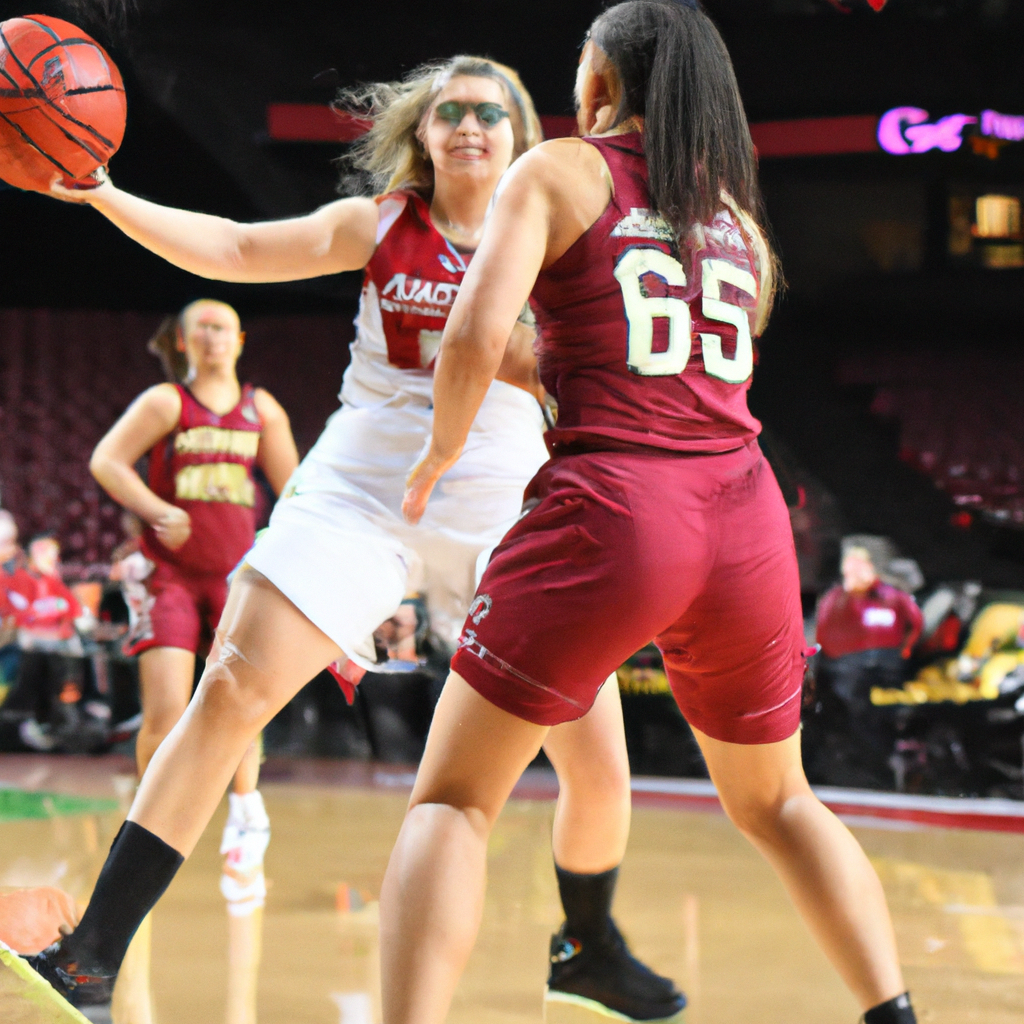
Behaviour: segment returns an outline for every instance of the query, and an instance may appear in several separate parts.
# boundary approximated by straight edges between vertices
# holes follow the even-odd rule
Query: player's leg
[[[221,891],[227,901],[229,914],[233,917],[247,916],[265,904],[266,888],[263,867],[264,856],[270,839],[270,824],[261,795],[257,788],[262,749],[261,738],[257,737],[248,746],[235,773],[228,797],[229,809],[222,836],[220,852],[225,857],[220,884]],[[241,589],[229,589],[226,582],[216,579],[207,582],[202,597],[205,620],[213,630],[236,614]],[[221,654],[220,641],[215,631],[208,662],[215,662]]]
[[[170,564],[158,565],[147,583],[149,602],[145,614],[145,639],[131,646],[129,652],[138,655],[142,723],[136,741],[137,775],[141,778],[159,745],[181,717],[190,701],[194,682],[196,652],[200,642],[201,620],[197,597],[188,579],[183,577]]]
[[[238,592],[219,628],[219,652],[208,664],[191,704],[152,759],[126,823],[112,847],[80,926],[63,944],[53,960],[39,967],[67,991],[75,989],[74,976],[84,977],[83,990],[94,984],[98,993],[117,972],[132,934],[169,884],[185,856],[190,855],[250,744],[269,720],[309,680],[340,654],[338,646],[315,626],[261,574],[245,568],[236,576],[232,589]]]
[[[222,837],[220,852],[225,858],[220,884],[221,891],[228,903],[228,913],[235,917],[250,914],[265,904],[266,886],[263,867],[264,856],[271,837],[270,823],[261,794],[257,788],[261,754],[261,740],[258,736],[247,748],[234,778],[231,790],[228,795],[229,811]]]
[[[607,873],[621,862],[628,841],[631,811],[630,776],[617,680],[613,674],[602,687],[591,710],[581,718],[555,726],[545,739],[544,749],[558,775],[560,789],[555,813],[552,842],[556,864],[567,871],[579,874]]]
[[[677,622],[658,638],[672,689],[697,738],[727,814],[774,867],[818,942],[864,1009],[869,1011],[868,1024],[912,1024],[914,1017],[904,990],[893,930],[880,881],[853,836],[816,798],[807,783],[800,757],[799,716],[804,646],[797,566],[788,513],[772,473],[755,448],[708,460],[706,474],[721,485],[720,497],[711,507],[720,540],[703,587]]]
[[[634,520],[622,498],[621,460],[597,454],[554,459],[539,471],[527,494],[538,500],[498,546],[483,577],[453,660],[453,669],[435,716],[412,802],[382,890],[382,961],[386,1024],[430,1024],[444,1020],[453,989],[477,931],[482,904],[486,843],[492,820],[543,738],[547,727],[586,715],[607,675],[675,616],[647,598],[644,572],[629,572],[636,549]],[[671,608],[687,585],[673,587]]]
[[[195,652],[182,647],[158,646],[142,651],[138,658],[142,724],[136,739],[136,757],[138,777],[143,775],[155,751],[183,714],[191,698],[195,668]],[[111,1009],[113,1024],[150,1024],[153,1018],[151,977],[152,918],[147,915],[133,938],[118,979]],[[154,609],[156,631],[161,629],[161,606],[167,602],[158,600]],[[173,621],[182,620],[179,614]]]
[[[815,938],[865,1010],[894,999],[906,991],[899,965],[893,928],[880,881],[858,842],[844,825],[818,800],[808,785],[801,762],[799,732],[780,742],[748,745],[722,742],[694,730],[727,815],[773,866]]]
[[[155,751],[183,714],[191,698],[195,669],[195,651],[169,646],[148,648],[140,654],[138,659],[142,722],[136,741],[136,760],[139,778],[143,775]]]
[[[381,893],[381,938],[383,1013],[386,1024],[440,1024],[445,1020],[454,988],[464,968],[479,929],[483,907],[488,835],[514,784],[540,748],[548,729],[525,721],[498,708],[477,693],[457,673],[451,673],[437,706],[408,810],[386,872]]]
[[[635,1020],[656,1020],[673,1016],[685,1007],[685,999],[670,979],[659,976],[632,956],[610,913],[619,869],[628,841],[631,811],[630,775],[617,679],[613,674],[603,685],[591,710],[580,719],[552,727],[543,746],[559,777],[559,791],[553,830],[553,852],[565,922],[551,940],[551,962],[545,999],[549,1019],[560,1004],[583,1005],[600,1013],[610,1011]]]

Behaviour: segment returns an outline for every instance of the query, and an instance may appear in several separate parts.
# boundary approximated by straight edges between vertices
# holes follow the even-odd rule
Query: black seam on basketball
[[[36,86],[41,89],[41,84],[24,64],[8,43],[6,36],[3,31],[1,24],[0,26],[0,38],[3,42],[5,47],[18,66],[30,81]]]
[[[44,93],[42,97],[45,104],[53,109],[60,115],[86,131],[111,149],[115,148],[113,142],[108,139],[95,129],[62,110],[51,100]],[[34,85],[41,89],[41,84],[11,48],[3,31],[0,26],[0,39],[18,66]],[[103,157],[98,157],[101,162],[105,162]],[[87,152],[93,152],[83,145]]]
[[[41,22],[30,16],[27,16],[23,19],[34,23],[54,39],[59,40],[59,35],[49,26],[42,22]]]
[[[116,148],[113,142],[102,135],[99,131],[68,113],[47,98],[47,106],[53,109],[57,114],[86,131],[96,139],[112,150]],[[105,158],[100,156],[101,161],[105,162]]]
[[[37,107],[34,110],[42,115],[70,141],[77,145],[100,163],[104,163],[106,159],[102,153],[98,153],[89,145],[81,139],[69,132],[69,130],[52,118],[47,116],[47,112],[45,108]]]
[[[53,157],[37,145],[24,131],[21,127],[0,112],[0,118],[11,126],[23,139],[28,144],[67,176],[73,179],[77,179],[77,176],[62,165]]]
[[[124,91],[116,89],[115,85],[103,85],[105,86],[82,87],[65,91],[65,96],[80,95],[109,91]],[[0,90],[0,95],[2,95],[2,90]]]
[[[7,73],[6,69],[0,66],[0,74],[9,81],[14,88],[19,89],[21,88],[16,81],[11,75]]]
[[[10,89],[0,88],[0,98],[7,99],[23,99],[28,100],[41,98],[42,94],[40,90],[27,90],[16,88]]]
[[[67,47],[79,45],[91,46],[100,51],[100,47],[93,40],[82,38],[72,38],[74,39],[60,40],[38,52],[29,63],[30,67],[43,56],[61,47]]]

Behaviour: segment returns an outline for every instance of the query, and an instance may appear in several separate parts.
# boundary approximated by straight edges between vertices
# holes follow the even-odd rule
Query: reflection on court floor
[[[691,998],[690,1024],[854,1024],[858,1009],[805,932],[773,875],[719,812],[638,806],[616,906],[617,916],[640,957],[678,980]],[[264,792],[274,831],[266,862],[270,890],[262,923],[263,955],[256,982],[259,1024],[375,1024],[380,1020],[377,893],[407,798],[410,773],[350,764],[282,762],[269,765]],[[854,827],[881,875],[894,913],[905,970],[923,1020],[932,1024],[1017,1024],[1024,1019],[1024,835],[924,827],[872,817],[870,828]],[[550,851],[551,783],[542,778],[526,786],[502,816],[491,843],[490,887],[482,935],[450,1016],[452,1024],[539,1024],[548,938],[560,919]],[[119,821],[132,785],[128,761],[3,757],[0,765],[0,886],[57,884],[84,900]],[[260,918],[229,922],[218,888],[221,813],[153,915],[153,983],[157,1024],[253,1024],[245,998]]]

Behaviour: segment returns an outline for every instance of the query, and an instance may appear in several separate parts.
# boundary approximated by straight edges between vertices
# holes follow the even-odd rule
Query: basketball
[[[121,74],[102,47],[74,25],[50,16],[32,15],[0,22],[0,178],[17,188],[46,192],[56,171],[62,174],[65,186],[89,187],[95,183],[88,177],[118,150],[124,134],[126,118],[126,99]]]

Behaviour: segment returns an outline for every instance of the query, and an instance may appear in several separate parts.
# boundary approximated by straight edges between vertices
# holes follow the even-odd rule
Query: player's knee
[[[750,840],[771,843],[777,839],[781,829],[784,801],[774,795],[769,796],[754,792],[728,795],[720,793],[720,798],[727,815],[736,827]]]
[[[139,731],[139,741],[148,744],[153,750],[162,742],[177,722],[178,718],[169,716],[152,716],[148,719],[144,719]]]
[[[407,820],[417,832],[442,834],[450,839],[471,835],[479,840],[486,841],[499,812],[490,814],[485,809],[463,801],[460,806],[445,799],[431,799],[419,801],[413,799],[407,813]]]
[[[592,764],[574,762],[559,772],[559,782],[568,797],[604,805],[619,803],[630,799],[630,788],[631,778],[627,761],[612,759]]]
[[[218,661],[206,666],[193,700],[199,711],[210,715],[220,722],[233,722],[241,726],[248,726],[262,721],[267,709],[268,701],[261,688],[236,667]]]
[[[140,735],[150,740],[155,748],[162,741],[178,722],[186,709],[187,703],[180,705],[172,703],[164,703],[157,707],[148,706],[144,709],[143,720],[140,729]]]

